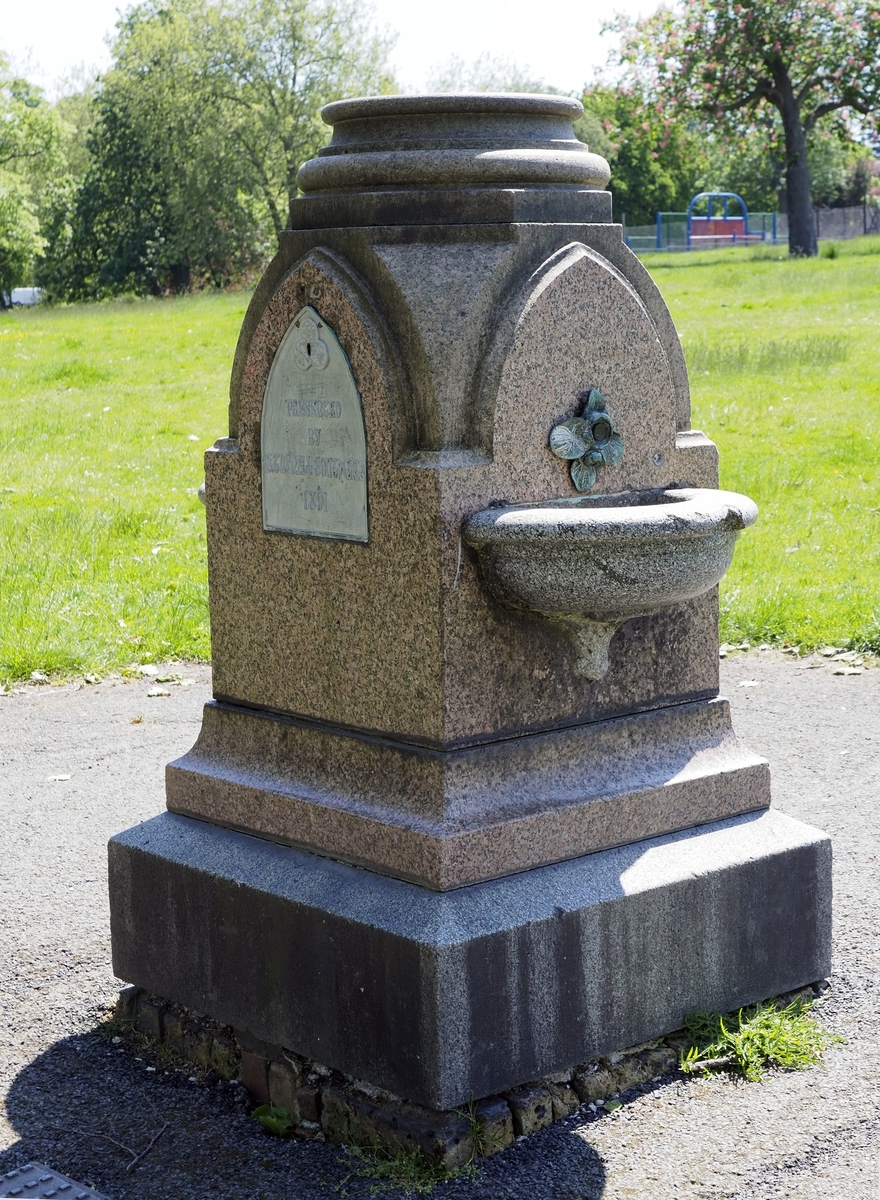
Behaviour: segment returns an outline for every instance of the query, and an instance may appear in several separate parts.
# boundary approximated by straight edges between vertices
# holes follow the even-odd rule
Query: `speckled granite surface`
[[[169,772],[169,807],[414,880],[441,890],[767,805],[768,779],[740,747],[709,769],[674,781],[664,736],[696,753],[714,719],[705,707],[717,693],[717,603],[714,590],[686,604],[625,623],[611,642],[611,670],[597,683],[579,676],[565,630],[506,608],[489,595],[461,533],[468,515],[497,501],[520,502],[575,494],[566,464],[550,453],[546,439],[555,422],[579,410],[584,387],[601,386],[626,448],[624,462],[605,471],[595,491],[717,482],[717,456],[710,442],[686,430],[687,386],[671,321],[653,285],[612,227],[528,225],[322,231],[289,235],[245,322],[234,378],[231,434],[206,455],[214,692],[224,709],[210,718],[199,748]],[[370,539],[368,545],[264,532],[261,519],[260,422],[268,373],[290,322],[306,302],[321,313],[349,357],[363,403],[367,442]],[[627,779],[602,788],[608,734],[589,726],[627,715],[619,735],[640,746]],[[470,797],[482,788],[481,803],[461,806],[461,750],[469,746]],[[567,778],[547,785],[564,743]],[[680,709],[659,734],[656,719],[631,716]],[[539,764],[533,735],[569,730],[544,746]],[[370,736],[392,742],[381,754],[366,750]],[[637,754],[656,760],[646,775]],[[440,753],[419,758],[408,746]]]
[[[248,345],[237,409],[237,439],[207,455],[210,583],[215,694],[226,700],[445,748],[713,695],[718,687],[714,596],[631,625],[612,645],[612,670],[604,681],[589,685],[576,674],[564,632],[506,610],[484,592],[473,553],[461,543],[461,526],[468,515],[501,499],[513,503],[575,494],[566,464],[549,453],[546,436],[557,421],[579,410],[579,391],[601,385],[626,447],[624,462],[604,472],[601,489],[656,487],[679,481],[714,482],[715,457],[710,443],[677,441],[676,388],[659,332],[634,287],[602,255],[583,246],[568,246],[534,272],[522,249],[483,243],[434,246],[417,242],[371,249],[372,270],[395,288],[395,306],[367,306],[367,284],[336,253],[314,252],[286,276],[261,313]],[[264,533],[261,526],[259,436],[262,398],[275,349],[308,294],[348,353],[362,396],[367,431],[370,543],[365,545]],[[420,377],[412,405],[406,380]],[[520,279],[506,260],[520,258]]]
[[[681,1027],[686,1013],[695,1009],[729,1010],[822,977],[829,968],[831,846],[825,834],[771,810],[603,852],[444,894],[166,812],[110,840],[111,923],[115,972],[152,992],[433,1109],[449,1109],[616,1049],[633,1046]]]
[[[601,391],[624,458],[603,468],[593,492],[717,486],[716,448],[691,425],[682,349],[661,296],[613,224],[557,222],[550,186],[546,211],[525,222],[418,221],[360,227],[291,229],[253,298],[235,357],[229,432],[205,458],[214,696],[197,747],[168,770],[168,814],[112,840],[111,894],[115,969],[139,986],[439,1109],[523,1083],[603,1048],[622,1047],[673,1029],[689,1007],[731,1007],[814,979],[828,961],[829,845],[822,835],[770,812],[767,766],[735,741],[719,692],[716,591],[626,622],[612,639],[607,674],[591,681],[578,672],[564,628],[506,607],[487,592],[462,532],[468,516],[493,506],[577,496],[568,464],[550,451],[549,432]],[[323,417],[261,461],[263,405],[272,364],[294,319],[308,307],[312,332],[294,352],[293,391],[273,397],[273,415],[325,397],[316,376],[330,359],[319,330],[329,328],[350,365],[364,413],[368,543],[264,530],[260,488],[268,462],[310,479],[337,468],[315,460]],[[386,175],[390,192],[437,183],[418,156],[447,150],[404,143],[387,149],[408,159]],[[304,172],[330,193],[373,148]],[[549,160],[529,141],[512,155],[540,175]],[[466,144],[466,186],[483,151]],[[331,484],[303,499],[323,507],[334,493]],[[486,98],[505,117],[517,98]],[[433,119],[404,102],[422,132]],[[574,101],[553,100],[553,121]]]
[[[766,807],[770,796],[768,765],[744,748],[731,729],[726,700],[674,706],[649,713],[451,752],[431,751],[215,703],[206,706],[201,734],[192,751],[166,768],[167,803],[170,810],[321,853],[443,891]]]

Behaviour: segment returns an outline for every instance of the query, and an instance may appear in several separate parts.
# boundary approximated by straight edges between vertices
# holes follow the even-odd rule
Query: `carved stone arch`
[[[493,336],[486,354],[478,366],[473,384],[475,441],[489,459],[493,459],[498,393],[505,364],[516,340],[518,331],[542,296],[568,272],[586,258],[613,277],[616,284],[623,288],[640,311],[646,323],[657,333],[655,324],[638,292],[621,271],[596,250],[580,242],[572,242],[559,249],[540,264],[513,293],[497,315]],[[596,385],[600,381],[584,379],[584,386]]]
[[[239,437],[243,450],[258,447],[262,397],[274,357],[295,314],[305,305],[317,307],[332,327],[350,361],[356,378],[367,371],[387,400],[387,414],[380,417],[379,423],[387,427],[390,437],[389,453],[396,458],[402,447],[411,444],[410,416],[406,402],[405,374],[396,345],[381,308],[367,282],[342,256],[324,246],[310,250],[275,280],[270,296],[260,296],[261,315],[255,324],[244,329],[236,353],[231,392],[230,434]]]
[[[675,389],[676,428],[680,431],[689,431],[691,427],[691,408],[689,378],[684,352],[671,314],[655,281],[642,263],[622,240],[607,247],[607,260],[622,270],[633,288],[638,293],[656,328],[668,363]]]

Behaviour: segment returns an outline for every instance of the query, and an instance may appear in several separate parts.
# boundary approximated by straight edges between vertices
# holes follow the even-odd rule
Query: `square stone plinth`
[[[830,965],[831,844],[824,834],[772,810],[721,822],[444,893],[174,814],[163,814],[111,839],[110,888],[114,972],[127,981],[420,1104],[443,1110],[680,1028],[688,1011],[704,1008],[729,1010],[823,977]]]
[[[717,487],[717,453],[706,437],[688,428],[686,370],[670,316],[651,278],[622,241],[619,225],[468,222],[438,227],[291,230],[253,298],[235,357],[229,432],[205,456],[213,683],[216,700],[444,751],[709,698],[718,690],[717,599],[714,589],[676,606],[625,622],[611,641],[609,670],[601,680],[584,679],[565,628],[497,602],[482,583],[476,556],[461,537],[471,515],[497,503],[525,504],[578,496],[568,464],[549,450],[550,430],[583,410],[583,389],[601,389],[626,448],[623,460],[605,468],[595,488],[609,494],[677,486]],[[290,375],[286,345],[307,307],[333,355],[324,366]],[[345,479],[366,488],[367,530],[359,491],[357,536],[326,536],[334,488]],[[342,395],[330,381],[343,351],[363,412],[361,425],[331,411]],[[267,523],[264,502],[278,485],[306,522]],[[273,439],[275,403],[314,443],[298,441],[298,453]]]
[[[227,704],[208,703],[196,746],[165,770],[168,810],[342,860],[437,890],[446,891],[769,807],[769,766],[740,743],[731,726],[728,701],[718,698],[452,751],[436,751]]]

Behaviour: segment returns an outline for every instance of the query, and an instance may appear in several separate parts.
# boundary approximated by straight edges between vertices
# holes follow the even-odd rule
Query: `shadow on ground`
[[[20,1140],[0,1155],[0,1174],[36,1159],[115,1200],[307,1200],[337,1196],[360,1200],[374,1195],[396,1200],[406,1193],[357,1176],[358,1165],[340,1148],[316,1142],[281,1141],[268,1135],[251,1116],[253,1105],[240,1085],[193,1083],[185,1072],[166,1068],[113,1046],[102,1033],[93,1033],[60,1040],[20,1072],[7,1095],[7,1115]],[[431,1195],[437,1200],[599,1200],[605,1189],[605,1171],[599,1156],[570,1123],[561,1123],[522,1141],[480,1167],[476,1174],[438,1185]],[[129,1171],[129,1163],[165,1127],[147,1154]]]

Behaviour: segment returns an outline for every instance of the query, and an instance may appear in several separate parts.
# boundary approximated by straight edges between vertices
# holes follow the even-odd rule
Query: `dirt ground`
[[[0,1174],[35,1158],[116,1200],[310,1200],[314,1197],[368,1197],[375,1183],[352,1175],[353,1164],[339,1147],[272,1140],[252,1118],[240,1086],[192,1082],[186,1072],[157,1070],[93,1032],[119,987],[110,970],[105,849],[110,835],[162,809],[164,764],[193,744],[210,687],[208,668],[173,667],[191,681],[158,686],[169,695],[148,697],[156,681],[111,679],[87,686],[28,686],[0,700],[0,1092]],[[568,1200],[788,1198],[878,1200],[877,1136],[880,1089],[878,843],[880,819],[880,668],[840,676],[840,664],[755,651],[730,656],[721,667],[740,737],[772,762],[775,806],[832,834],[835,854],[835,953],[833,987],[821,1005],[821,1019],[843,1038],[818,1069],[771,1075],[758,1085],[723,1077],[695,1080],[674,1076],[624,1095],[624,1106],[614,1114],[576,1116],[512,1147],[473,1175],[436,1188],[435,1200]],[[165,1126],[155,1146],[131,1173],[127,1163]],[[382,1188],[373,1194],[394,1198],[402,1193]]]

